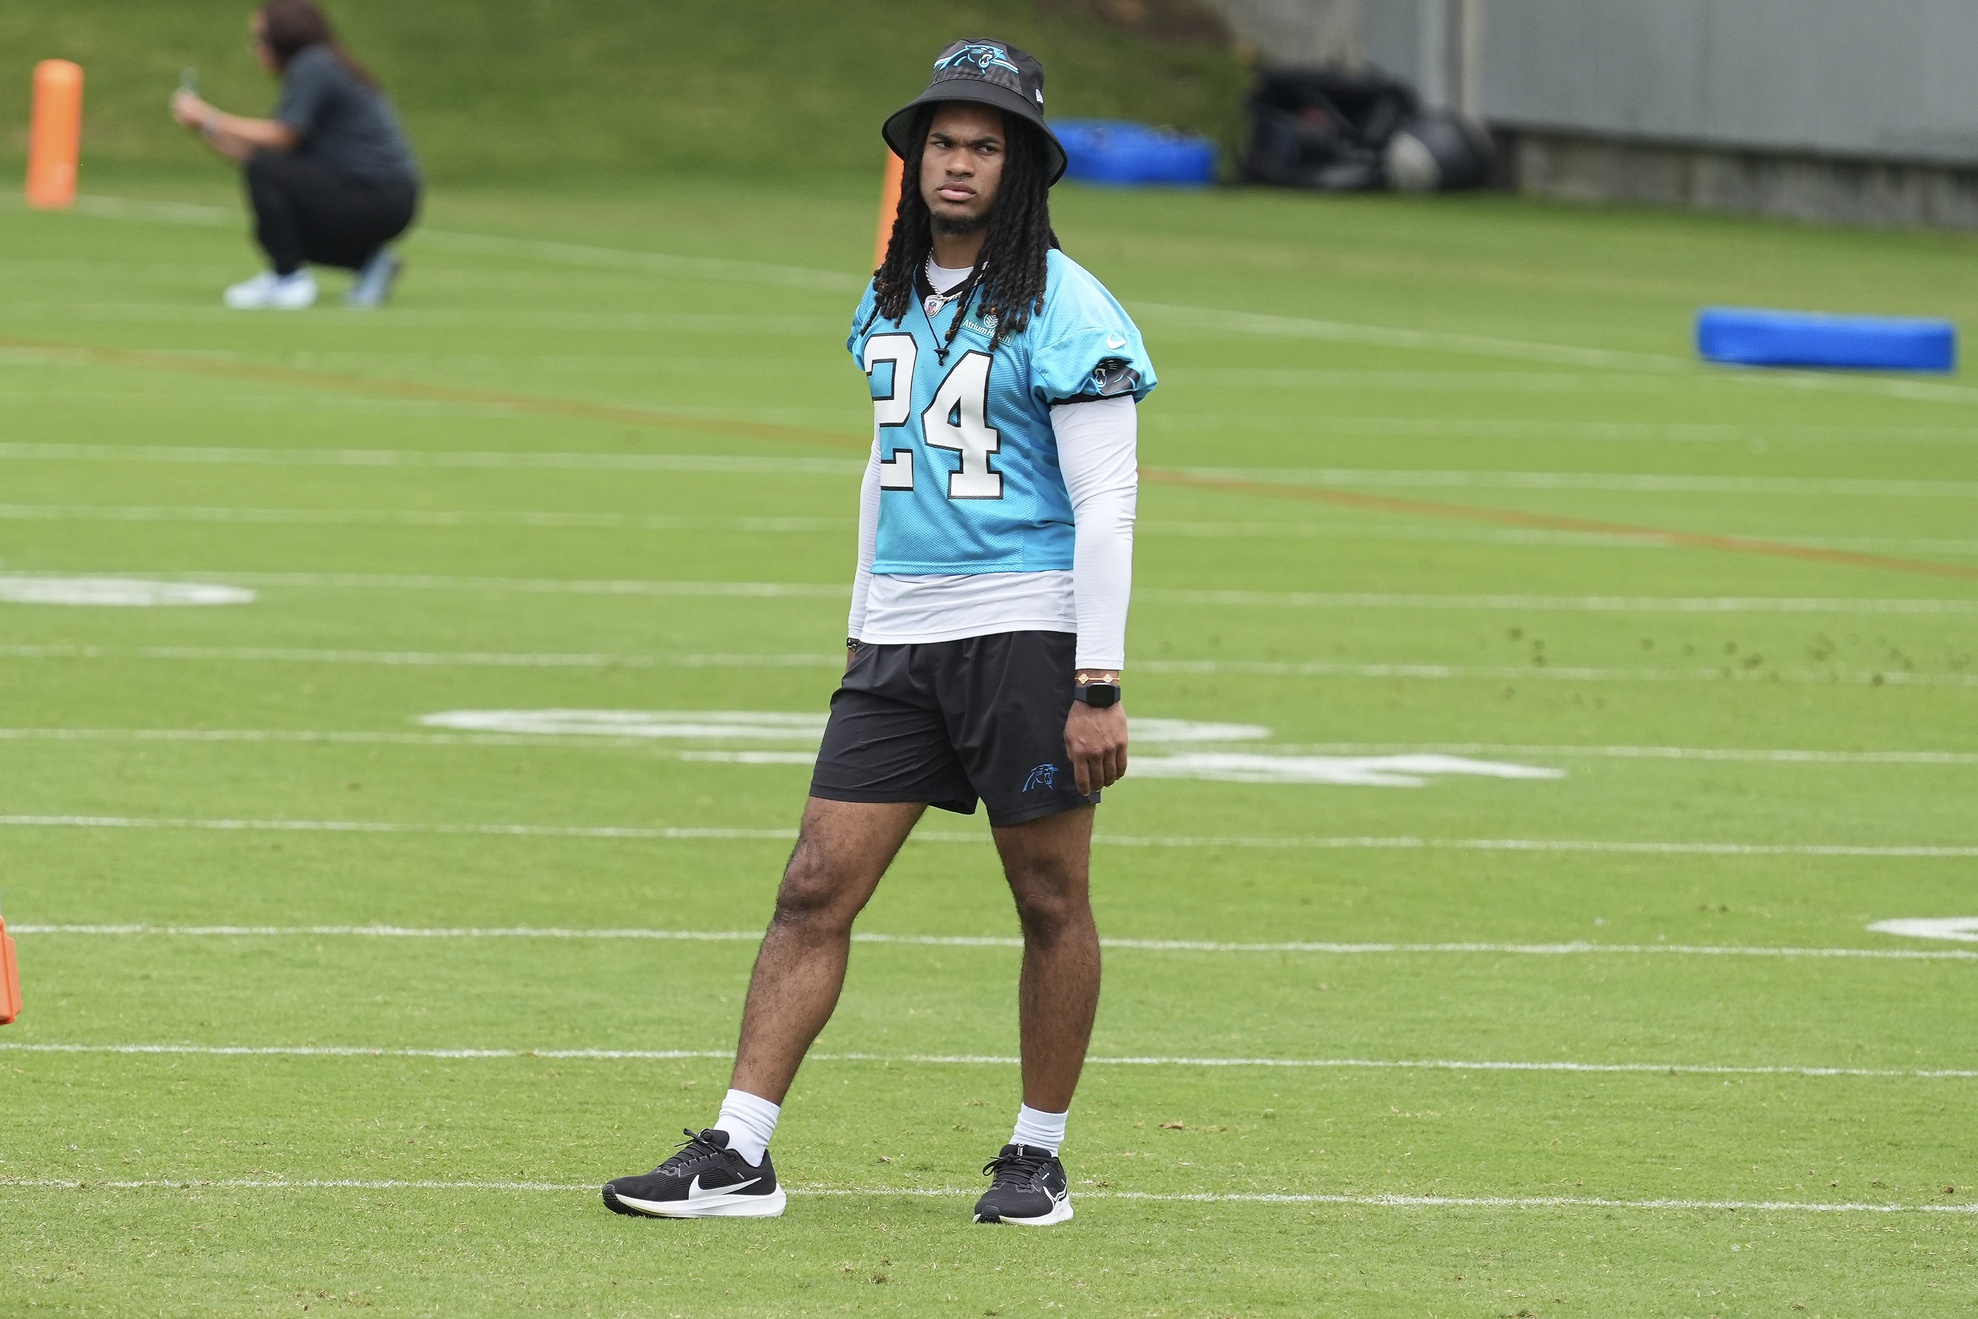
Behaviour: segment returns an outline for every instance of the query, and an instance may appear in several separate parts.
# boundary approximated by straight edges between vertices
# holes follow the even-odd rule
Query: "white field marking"
[[[1216,479],[1280,484],[1396,488],[1597,491],[1636,493],[1933,498],[1978,498],[1978,481],[1645,474],[1585,472],[1317,468],[1185,468],[1185,474]]]
[[[1321,1193],[1252,1193],[1236,1192],[1160,1193],[1079,1188],[1077,1198],[1156,1202],[1287,1205],[1320,1204],[1346,1207],[1502,1209],[1588,1208],[1657,1211],[1714,1211],[1768,1213],[1978,1213],[1978,1205],[1670,1199],[1629,1200],[1594,1197],[1353,1195]],[[203,1191],[246,1190],[329,1191],[335,1190],[559,1193],[596,1195],[600,1184],[519,1181],[195,1178],[113,1179],[0,1178],[0,1187],[55,1190],[170,1190]],[[929,1187],[907,1186],[861,1188],[785,1185],[796,1196],[896,1199],[900,1197],[969,1198],[980,1194],[981,1187]]]
[[[1565,546],[1660,551],[1681,548],[1669,541],[1607,533],[1558,531],[1539,529],[1486,529],[1470,527],[1361,525],[1357,523],[1169,521],[1144,517],[1136,526],[1136,534],[1216,539],[1259,538],[1434,541],[1487,544]],[[1939,538],[1833,537],[1772,532],[1723,532],[1734,539],[1775,541],[1813,548],[1964,555],[1978,554],[1978,540]]]
[[[1194,849],[1480,851],[1662,855],[1856,857],[1939,859],[1978,859],[1978,845],[1775,844],[1759,843],[1493,838],[1433,838],[1409,836],[1147,836],[1096,834],[1093,841],[1100,845]],[[50,814],[0,814],[0,827],[30,827],[409,834],[648,840],[795,840],[796,830],[643,826],[568,826],[521,824],[443,824],[408,822],[156,817]],[[917,830],[909,841],[979,845],[987,842],[986,834]]]
[[[324,307],[318,312],[364,325],[367,333],[405,328],[490,328],[621,333],[779,335],[810,338],[844,331],[842,317],[765,314],[724,314],[552,311],[482,310],[470,311],[394,308],[388,320],[367,317],[363,311]],[[138,322],[239,324],[238,314],[218,306],[192,306],[170,303],[4,303],[9,318]],[[1899,428],[1864,428],[1865,435]]]
[[[1146,588],[1138,596],[1151,603],[1247,607],[1546,612],[1695,613],[1831,613],[1953,615],[1978,615],[1978,599],[1803,597],[1692,597],[1469,595],[1375,592],[1283,592]],[[849,585],[829,583],[617,579],[595,580],[404,574],[202,571],[183,575],[268,587],[279,586],[438,591],[504,591],[520,593],[678,597],[839,599],[849,594]],[[103,590],[128,583],[122,578],[45,576],[13,579],[0,574],[0,599],[6,599],[10,581],[52,592],[65,582],[104,583]],[[157,587],[155,583],[131,582],[131,586]]]
[[[826,715],[806,712],[698,711],[654,711],[592,709],[448,710],[418,717],[423,726],[487,733],[659,739],[747,739],[804,740],[814,744],[824,731]],[[1228,742],[1267,738],[1271,729],[1256,725],[1157,718],[1135,719],[1133,735],[1143,742]]]
[[[1757,1065],[1692,1065],[1661,1063],[1595,1063],[1560,1061],[1382,1060],[1353,1058],[1303,1059],[1245,1057],[1127,1056],[1087,1056],[1085,1065],[1138,1067],[1390,1070],[1680,1075],[1751,1075],[1885,1079],[1978,1079],[1978,1069],[1927,1069]],[[534,1059],[619,1061],[732,1060],[733,1050],[429,1048],[318,1045],[292,1046],[0,1042],[0,1051],[25,1053],[253,1057],[398,1058],[456,1060]],[[1020,1066],[1020,1057],[988,1054],[885,1054],[856,1051],[810,1053],[808,1062],[907,1064],[927,1066]]]
[[[1412,593],[1271,592],[1236,590],[1188,590],[1155,588],[1138,591],[1139,598],[1158,603],[1357,609],[1391,609],[1437,611],[1601,612],[1650,613],[1830,613],[1978,615],[1978,599],[1787,597],[1669,597],[1504,595],[1451,595]],[[208,572],[207,576],[248,578],[235,574]]]
[[[853,519],[817,517],[731,517],[531,511],[497,512],[340,509],[294,509],[139,506],[80,506],[0,504],[0,521],[95,521],[141,523],[440,527],[491,526],[551,529],[682,531],[721,531],[751,533],[801,533],[841,531],[853,525]]]
[[[253,447],[70,444],[66,443],[0,443],[0,459],[43,461],[97,461],[124,464],[141,463],[358,468],[412,468],[642,472],[688,472],[766,476],[854,476],[863,470],[863,460],[807,456],[767,457],[715,454],[647,454],[635,453],[492,451],[455,452],[367,448],[330,450]]]
[[[1909,937],[1950,940],[1978,943],[1978,917],[1956,918],[1902,918],[1875,922],[1866,927],[1872,931]]]
[[[519,709],[515,710],[453,710],[419,716],[418,721],[423,726],[475,732],[649,738],[806,740],[814,743],[823,732],[827,717],[820,713],[785,713],[710,710],[692,711],[651,711],[596,709]]]
[[[1731,666],[1685,669],[1534,665],[1469,666],[1436,664],[1244,661],[1224,660],[1137,660],[1132,667],[1139,672],[1165,674],[1234,674],[1269,677],[1451,680],[1456,681],[1693,682],[1739,681],[1778,682],[1831,686],[1867,685],[1872,686],[1978,687],[1978,673],[1853,672],[1815,669],[1744,669]]]
[[[1327,416],[1323,424],[1326,435],[1365,435],[1443,439],[1536,439],[1608,443],[1706,443],[1764,446],[1774,442],[1913,444],[1967,447],[1978,442],[1978,432],[1968,428],[1848,427],[1703,423],[1652,423],[1594,420],[1548,422],[1514,419],[1429,417]],[[1311,413],[1224,407],[1178,410],[1172,407],[1161,410],[1152,426],[1183,434],[1210,422],[1240,421],[1253,428],[1263,427],[1309,434],[1313,426]]]
[[[1361,756],[1429,753],[1547,758],[1554,757],[1834,765],[1879,764],[1958,767],[1978,766],[1978,752],[1902,750],[1870,751],[1652,746],[1544,745],[1466,743],[1318,743],[1310,744],[1274,744],[1272,749],[1285,755]],[[262,743],[518,747],[537,746],[621,748],[650,746],[651,737],[627,733],[567,735],[540,733],[422,733],[379,731],[276,729],[0,728],[0,741],[141,741],[203,743]],[[1136,742],[1235,742],[1267,736],[1268,728],[1134,717],[1131,731]]]
[[[1533,956],[1636,955],[1743,956],[1778,958],[1838,958],[1909,961],[1978,960],[1978,953],[1969,950],[1822,948],[1648,944],[1439,942],[1435,943],[1293,941],[1247,942],[1102,937],[1101,946],[1117,950],[1233,954],[1412,955],[1510,955]],[[134,924],[16,924],[9,929],[20,936],[251,938],[521,939],[670,941],[760,943],[761,931],[697,931],[632,928],[487,927],[414,927],[390,925],[243,926]],[[1010,936],[944,936],[854,932],[852,942],[880,945],[1022,949],[1023,939]]]
[[[1831,373],[1710,368],[1686,357],[1450,333],[1146,302],[1132,298],[1135,313],[1206,331],[1305,339],[1629,371],[1682,374],[1763,387],[1876,394],[1930,402],[1978,403],[1978,389],[1911,379],[1862,378]],[[560,264],[844,292],[858,292],[868,281],[841,271],[679,255],[421,228],[414,242],[469,254],[526,259]],[[222,208],[196,204],[143,201],[90,194],[79,198],[75,209],[90,216],[212,226],[237,223],[237,215]]]
[[[176,607],[245,604],[256,600],[256,592],[236,586],[197,582],[147,580],[134,578],[103,576],[64,576],[0,574],[0,603],[13,604],[106,607]]]
[[[74,659],[377,665],[409,667],[595,668],[747,668],[782,667],[843,669],[843,654],[639,654],[617,653],[384,651],[262,647],[118,646],[0,643],[0,659]],[[1691,669],[1542,666],[1465,666],[1434,664],[1179,660],[1138,660],[1134,671],[1158,674],[1233,674],[1282,678],[1403,679],[1470,681],[1681,682],[1781,682],[1828,686],[1978,687],[1978,673],[1849,672],[1815,669],[1749,671],[1729,666]]]
[[[1379,787],[1422,787],[1435,775],[1478,776],[1505,779],[1557,779],[1565,776],[1561,770],[1487,761],[1430,753],[1350,757],[1220,753],[1194,753],[1164,756],[1135,756],[1131,772],[1141,777],[1266,784],[1314,784]]]
[[[0,504],[0,521],[94,521],[148,523],[442,527],[505,526],[551,529],[694,531],[788,534],[843,531],[854,521],[844,517],[730,517],[535,511],[408,510]],[[1517,545],[1563,545],[1653,550],[1677,548],[1667,542],[1613,534],[1525,529],[1488,530],[1458,527],[1367,526],[1308,522],[1216,522],[1156,520],[1142,516],[1137,533],[1192,538],[1394,540]],[[1734,538],[1782,540],[1805,547],[1928,554],[1978,555],[1978,539],[1839,537],[1737,532]]]
[[[374,651],[291,648],[259,648],[155,646],[121,648],[86,645],[38,645],[0,644],[0,658],[39,659],[120,659],[377,665],[391,667],[599,668],[843,668],[843,654],[656,654]]]
[[[1320,743],[1305,745],[1278,745],[1273,748],[1286,754],[1370,755],[1421,752],[1440,752],[1456,755],[1497,755],[1531,757],[1562,757],[1802,764],[1901,764],[1947,766],[1978,766],[1978,753],[1910,750],[1857,751],[1745,748],[1705,748],[1662,746],[1535,745],[1468,743],[1404,744],[1368,743]]]
[[[214,574],[227,580],[268,587],[280,586],[433,591],[498,591],[515,593],[663,597],[848,599],[851,586],[847,583],[552,579],[402,574],[226,572]]]

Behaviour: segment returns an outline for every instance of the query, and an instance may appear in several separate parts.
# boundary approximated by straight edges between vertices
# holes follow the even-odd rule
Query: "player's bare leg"
[[[1019,989],[1019,1008],[1024,1104],[1041,1111],[1060,1113],[1068,1109],[1082,1069],[1096,1011],[1100,987],[1100,945],[1089,898],[1089,854],[1095,810],[1088,806],[993,831],[1023,929],[1024,951]]]
[[[786,868],[771,921],[752,972],[731,1088],[781,1104],[807,1051],[834,1011],[846,975],[852,924],[926,807],[919,803],[850,803],[809,797],[796,846]]]
[[[976,1203],[976,1222],[1051,1225],[1073,1217],[1068,1181],[1058,1155],[1094,1021],[1100,986],[1100,947],[1089,900],[1089,850],[1095,810],[1085,806],[1026,823],[993,830],[1023,928],[1025,948],[1019,990],[1023,1099],[1012,1139],[984,1169],[994,1177],[990,1190]]]
[[[925,807],[921,804],[861,804],[809,798],[798,841],[786,869],[771,922],[753,971],[733,1080],[714,1127],[687,1135],[680,1149],[649,1174],[613,1179],[603,1190],[604,1203],[618,1213],[669,1218],[722,1216],[771,1217],[781,1214],[787,1202],[767,1151],[782,1101],[807,1050],[833,1012],[847,971],[851,926]]]

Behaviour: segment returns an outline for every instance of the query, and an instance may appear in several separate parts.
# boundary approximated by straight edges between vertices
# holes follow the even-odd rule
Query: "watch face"
[[[1120,696],[1120,689],[1117,685],[1105,684],[1091,684],[1081,689],[1079,693],[1080,698],[1093,708],[1108,708],[1117,703]]]

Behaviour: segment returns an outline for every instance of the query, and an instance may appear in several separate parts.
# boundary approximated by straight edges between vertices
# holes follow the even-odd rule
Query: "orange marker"
[[[10,1023],[19,1015],[22,1005],[22,999],[15,945],[12,939],[6,935],[4,917],[0,917],[0,1025]]]
[[[889,245],[902,188],[903,164],[900,158],[888,150],[886,154],[886,162],[879,209],[874,269],[883,263]]]
[[[39,208],[67,208],[74,203],[80,146],[83,70],[71,61],[50,59],[37,64],[34,75],[34,92],[26,198],[28,205]]]

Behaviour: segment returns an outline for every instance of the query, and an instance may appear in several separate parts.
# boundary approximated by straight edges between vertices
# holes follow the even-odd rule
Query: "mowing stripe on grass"
[[[684,531],[722,531],[746,533],[798,533],[842,531],[856,524],[850,517],[727,517],[684,515],[528,511],[494,512],[354,509],[281,509],[234,507],[93,506],[0,504],[0,521],[96,521],[146,523],[159,522],[209,524],[447,527],[492,526],[552,529]]]
[[[1287,592],[1142,588],[1135,597],[1146,602],[1197,605],[1396,610],[1718,614],[1744,613],[1978,615],[1978,599],[1718,596],[1703,597],[1481,595],[1375,592]],[[239,571],[219,569],[150,574],[170,581],[211,580],[252,585],[368,589],[454,591],[501,591],[538,594],[839,599],[849,596],[850,583],[715,581],[632,579],[568,579],[408,574]],[[90,576],[145,577],[141,571],[106,569]],[[36,574],[35,581],[60,581],[63,575]],[[0,573],[0,584],[16,575]]]
[[[1978,951],[1969,950],[1644,944],[1463,942],[1424,943],[1303,941],[1247,942],[1106,937],[1099,941],[1104,948],[1119,950],[1257,954],[1462,954],[1554,956],[1647,954],[1896,960],[1978,960]],[[761,931],[704,931],[631,928],[491,927],[413,927],[393,925],[315,925],[311,926],[107,924],[17,924],[9,928],[14,935],[103,937],[148,936],[203,938],[340,937],[403,939],[469,939],[633,940],[760,943]],[[1023,939],[1009,936],[946,936],[854,932],[852,942],[885,945],[1021,949]]]
[[[843,654],[638,654],[616,653],[384,651],[282,647],[115,646],[0,643],[0,658],[36,660],[73,659],[377,665],[407,667],[596,668],[751,668],[784,667],[843,669]],[[1520,666],[1207,660],[1138,660],[1135,672],[1161,674],[1233,674],[1282,678],[1405,679],[1506,682],[1529,680],[1595,682],[1784,682],[1828,686],[1978,687],[1978,673],[1846,672],[1833,670],[1724,667],[1681,669],[1540,665]]]
[[[1755,1075],[1884,1079],[1978,1079],[1978,1069],[1900,1069],[1827,1066],[1707,1065],[1549,1061],[1385,1060],[1347,1058],[1317,1059],[1094,1055],[1084,1059],[1087,1066],[1206,1068],[1414,1070],[1473,1072],[1606,1073],[1658,1075]],[[422,1048],[370,1046],[281,1046],[146,1044],[20,1043],[0,1041],[0,1051],[45,1054],[85,1054],[249,1057],[397,1058],[448,1060],[498,1060],[525,1059],[621,1061],[730,1060],[733,1050]],[[899,1054],[844,1051],[808,1053],[807,1062],[909,1064],[931,1066],[1021,1066],[1018,1056]]]
[[[1943,859],[1978,859],[1978,845],[1779,844],[1775,843],[1488,838],[1435,838],[1408,836],[1149,836],[1095,834],[1096,844],[1135,847],[1315,850],[1431,850],[1668,855],[1850,857]],[[0,827],[130,829],[468,835],[584,839],[795,841],[796,830],[643,826],[571,826],[496,823],[466,824],[377,821],[147,817],[55,814],[0,814]],[[909,842],[983,844],[987,834],[916,830]]]
[[[1076,1198],[1158,1202],[1285,1205],[1316,1204],[1377,1208],[1539,1209],[1572,1208],[1779,1213],[1978,1213],[1978,1205],[1671,1199],[1626,1200],[1595,1197],[1487,1197],[1216,1192],[1168,1193],[1080,1189]],[[562,1193],[596,1195],[602,1183],[560,1183],[528,1181],[184,1178],[180,1179],[77,1179],[0,1177],[0,1186],[52,1190],[334,1190]],[[826,1187],[785,1185],[790,1195],[884,1199],[901,1197],[972,1198],[981,1194],[981,1187]]]
[[[365,525],[423,527],[504,526],[551,529],[762,532],[769,533],[838,532],[854,525],[850,517],[725,517],[657,514],[639,515],[594,512],[338,509],[0,504],[0,521],[84,521],[286,525]],[[1509,545],[1647,549],[1677,548],[1669,543],[1620,534],[1531,530],[1488,531],[1463,527],[1366,526],[1305,522],[1215,522],[1163,520],[1141,515],[1136,534],[1193,538],[1396,540]],[[1814,548],[1978,555],[1978,540],[1937,538],[1829,537],[1794,535],[1791,542]]]
[[[844,458],[590,452],[440,451],[370,448],[332,449],[286,449],[256,446],[186,446],[0,442],[0,460],[304,467],[559,470],[611,472],[692,472],[751,475],[854,476],[864,471],[864,461]]]
[[[1570,757],[1776,764],[1855,765],[1978,766],[1978,752],[1899,750],[1873,751],[1652,746],[1354,743],[1270,744],[1269,751],[1286,755],[1389,755],[1404,754],[1497,755],[1536,758]],[[218,743],[325,745],[458,746],[636,749],[665,752],[648,736],[450,732],[446,733],[353,730],[231,729],[0,728],[0,741]],[[678,753],[696,758],[708,753]]]

